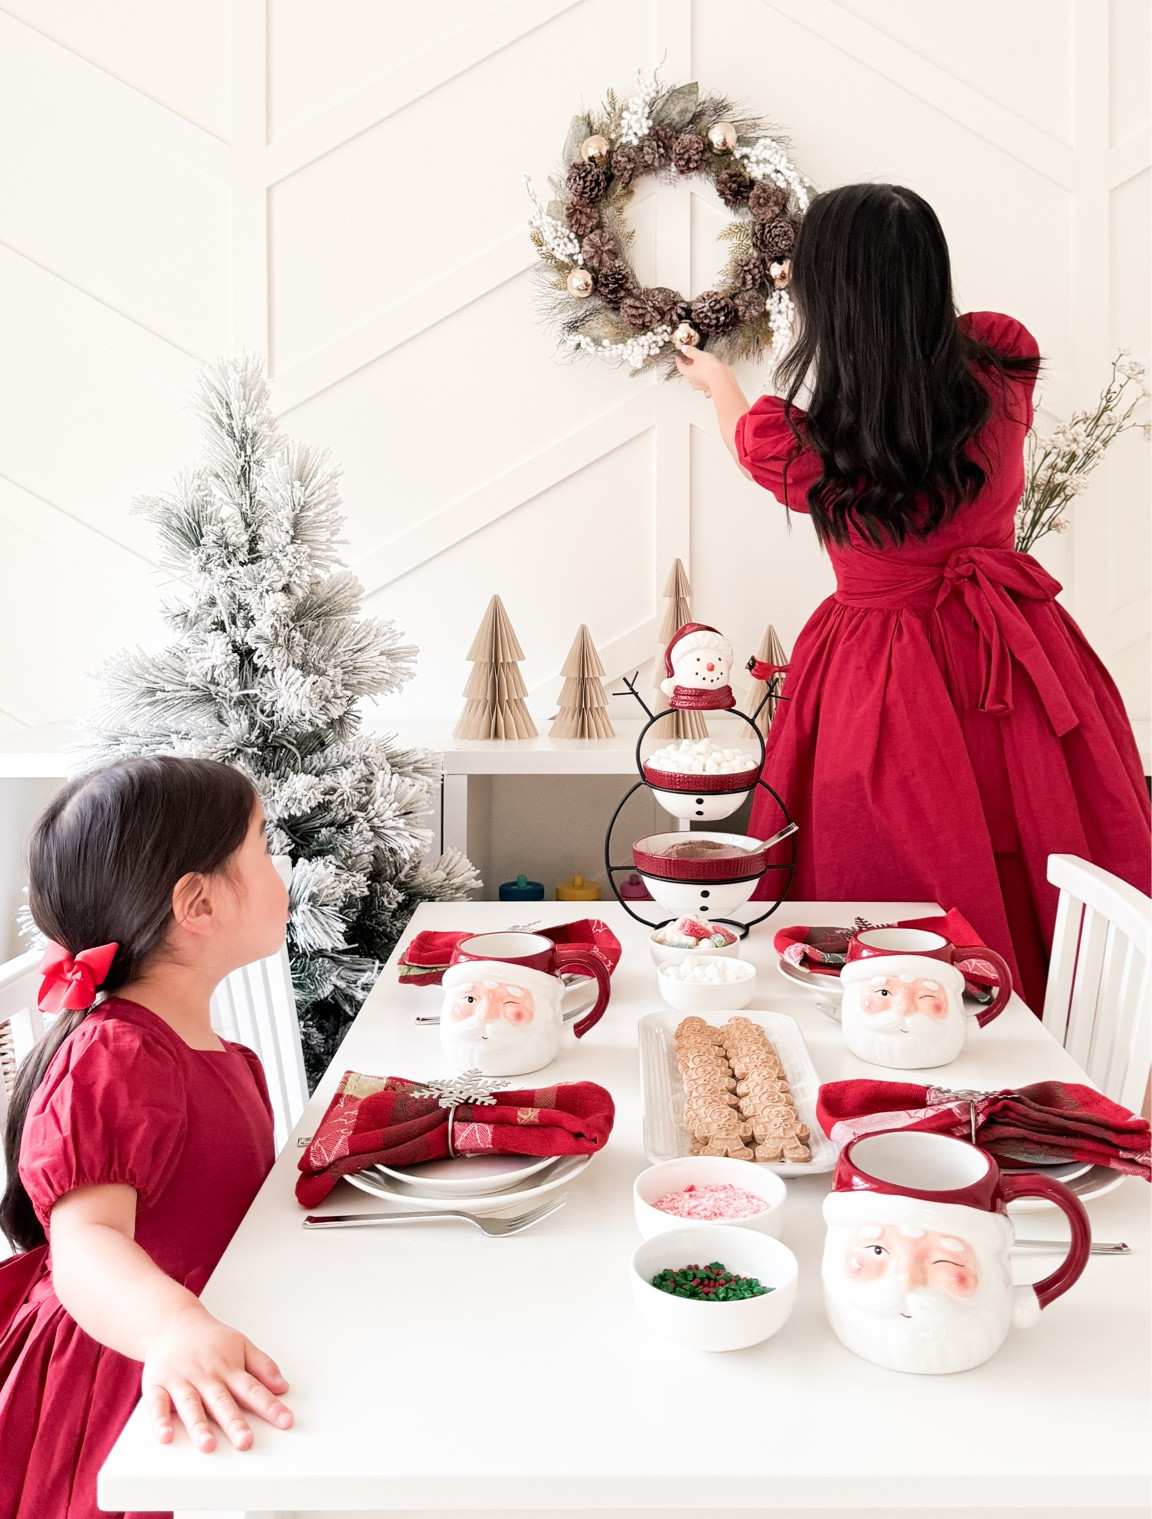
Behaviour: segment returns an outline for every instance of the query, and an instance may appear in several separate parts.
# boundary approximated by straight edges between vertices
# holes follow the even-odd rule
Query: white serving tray
[[[643,1140],[648,1159],[654,1163],[690,1155],[690,1135],[683,1121],[685,1093],[675,1054],[674,1031],[686,1015],[670,1011],[648,1014],[639,1020],[638,1033],[643,1110]],[[786,1177],[828,1172],[834,1167],[839,1151],[820,1128],[815,1114],[819,1080],[798,1024],[786,1014],[745,1010],[694,1015],[717,1027],[734,1017],[746,1017],[763,1027],[776,1049],[783,1064],[799,1116],[810,1128],[810,1162],[757,1162]]]

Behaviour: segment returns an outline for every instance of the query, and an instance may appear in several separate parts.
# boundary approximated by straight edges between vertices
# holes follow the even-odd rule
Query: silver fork
[[[559,1209],[566,1201],[566,1193],[524,1214],[511,1218],[498,1218],[476,1215],[459,1210],[415,1211],[389,1214],[307,1215],[303,1222],[304,1229],[347,1228],[382,1225],[402,1222],[418,1222],[451,1219],[463,1220],[476,1226],[489,1236],[500,1237],[520,1232],[532,1226]]]

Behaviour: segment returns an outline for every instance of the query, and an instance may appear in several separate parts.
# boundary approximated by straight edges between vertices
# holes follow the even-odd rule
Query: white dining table
[[[662,1008],[644,928],[615,903],[587,905],[615,931],[624,947],[605,1018],[580,1042],[567,1032],[558,1060],[524,1085],[588,1079],[612,1091],[618,1116],[608,1145],[573,1183],[562,1209],[519,1236],[496,1240],[452,1221],[306,1232],[293,1194],[302,1137],[313,1133],[344,1069],[425,1078],[444,1074],[436,1026],[415,1022],[439,1011],[440,989],[399,985],[393,955],[207,1287],[203,1302],[275,1356],[289,1379],[296,1425],[286,1432],[258,1424],[253,1449],[198,1454],[184,1437],[162,1448],[137,1408],[106,1462],[98,1487],[103,1508],[273,1514],[574,1515],[831,1515],[1146,1516],[1149,1503],[1149,1187],[1134,1177],[1087,1203],[1095,1237],[1129,1243],[1129,1257],[1092,1257],[1080,1281],[984,1365],[959,1375],[919,1376],[883,1370],[845,1350],[826,1323],[819,1279],[827,1173],[790,1178],[782,1238],[799,1259],[799,1297],[786,1327],[762,1345],[720,1355],[688,1350],[657,1337],[632,1307],[629,1260],[638,1242],[631,1183],[644,1166],[637,1019]],[[788,923],[882,922],[937,911],[932,903],[787,903],[750,934],[742,952],[759,967],[750,1009],[783,1012],[797,1021],[822,1081],[878,1074],[844,1049],[839,1026],[811,992],[778,972],[772,931]],[[973,1035],[955,1063],[927,1078],[954,1087],[999,1088],[1045,1079],[1086,1079],[1017,996],[1001,1016]],[[421,905],[401,943],[418,929],[497,929],[529,921],[552,925],[585,915],[584,904],[471,902]],[[341,1181],[318,1212],[369,1212],[392,1207]],[[1048,1209],[1018,1216],[1020,1237],[1067,1237],[1063,1214]],[[1017,1281],[1037,1280],[1055,1268],[1056,1254],[1014,1256]]]

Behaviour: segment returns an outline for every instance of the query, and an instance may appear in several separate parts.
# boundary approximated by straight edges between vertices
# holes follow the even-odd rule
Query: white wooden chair
[[[1152,1064],[1152,985],[1149,964],[1152,947],[1152,899],[1108,872],[1072,855],[1050,855],[1047,879],[1061,889],[1043,1013],[1043,1022],[1104,1094],[1138,1114],[1145,1104]]]

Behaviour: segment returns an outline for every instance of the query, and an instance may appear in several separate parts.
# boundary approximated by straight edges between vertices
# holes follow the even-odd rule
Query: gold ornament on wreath
[[[677,347],[700,346],[727,361],[760,359],[767,351],[774,363],[791,343],[795,310],[787,288],[796,233],[814,191],[790,158],[786,141],[761,118],[739,114],[728,98],[702,93],[695,82],[670,88],[638,74],[634,95],[622,101],[610,90],[602,107],[572,119],[560,174],[551,181],[554,197],[545,208],[524,176],[533,207],[528,226],[540,259],[536,269],[545,320],[555,329],[564,354],[591,354],[639,373],[663,366],[670,377],[677,373],[671,361]],[[648,173],[667,182],[690,177],[707,177],[734,218],[720,232],[730,254],[715,287],[691,298],[663,286],[644,287],[636,277],[628,252],[633,236],[624,214],[638,180]]]

